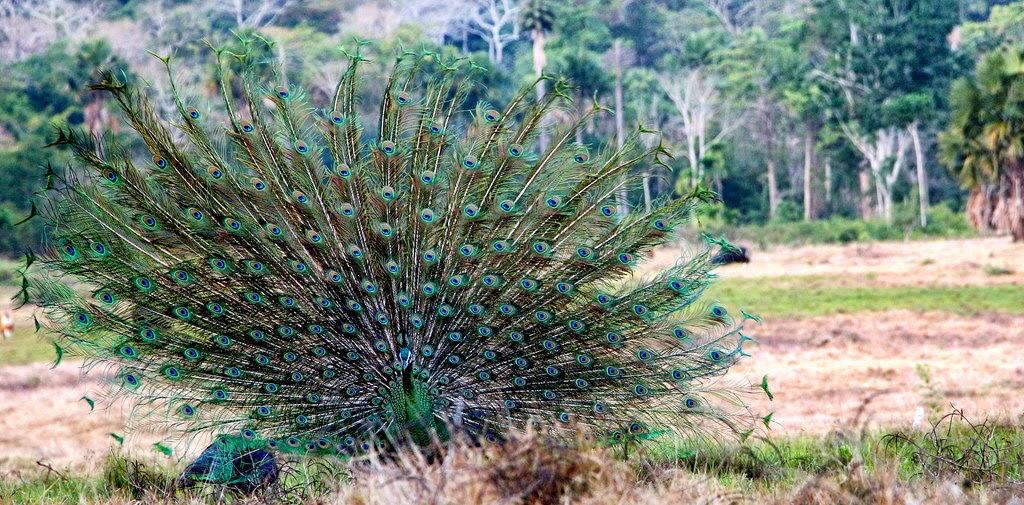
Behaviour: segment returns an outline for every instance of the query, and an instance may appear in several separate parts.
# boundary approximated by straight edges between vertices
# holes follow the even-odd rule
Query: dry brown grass
[[[921,481],[912,483],[899,479],[896,468],[885,468],[867,471],[861,465],[852,465],[844,478],[816,476],[808,478],[795,489],[780,493],[773,498],[765,499],[763,503],[795,505],[954,505],[995,504],[1018,505],[1024,502],[1024,489],[1017,487],[1000,487],[981,489],[972,489],[952,480],[938,481]]]
[[[487,445],[481,448],[459,444],[434,461],[420,453],[404,454],[393,460],[373,459],[351,465],[352,484],[340,488],[324,499],[323,503],[351,505],[380,505],[402,503],[415,503],[445,505],[478,504],[547,504],[570,503],[591,505],[688,503],[723,504],[743,502],[743,496],[720,485],[714,479],[673,468],[646,467],[640,472],[636,466],[616,459],[610,451],[591,446],[583,450],[549,446],[535,432],[517,434],[503,445]]]
[[[890,311],[768,320],[754,332],[761,345],[749,348],[755,356],[733,370],[737,377],[756,382],[764,373],[769,376],[776,401],[756,400],[755,410],[774,411],[773,435],[822,435],[844,426],[863,403],[869,427],[910,426],[919,408],[959,406],[973,418],[1019,419],[1024,409],[1024,364],[1017,357],[1024,338],[1024,316],[989,314],[966,316],[940,312]],[[672,466],[623,463],[597,448],[574,452],[521,441],[484,450],[454,450],[435,463],[414,455],[392,462],[379,461],[351,469],[356,478],[350,486],[338,486],[322,503],[357,504],[396,503],[704,503],[907,503],[1024,503],[1024,492],[1011,488],[965,489],[956,479],[919,480],[909,484],[894,468],[863,468],[854,461],[839,474],[809,475],[775,489],[750,489],[747,495],[737,494],[737,486],[704,473],[694,473]],[[998,239],[983,239],[784,248],[755,252],[753,264],[725,266],[723,277],[788,277],[795,283],[818,281],[851,286],[1024,284],[1024,247]],[[46,364],[0,366],[0,479],[36,468],[37,459],[70,474],[97,473],[107,452],[116,445],[109,432],[123,432],[125,414],[120,408],[90,410],[79,398],[93,391],[101,377],[82,377],[72,360],[51,371]],[[130,454],[153,459],[152,443],[163,438],[161,433],[143,433],[125,443]],[[664,250],[654,254],[653,263],[671,261],[678,251]],[[916,369],[921,364],[931,369],[930,383],[925,385]],[[161,502],[167,495],[152,490],[144,502]],[[30,324],[27,310],[18,313],[22,326]]]
[[[754,400],[756,410],[775,411],[773,431],[789,434],[827,432],[847,425],[851,413],[867,400],[866,413],[871,427],[911,425],[919,409],[947,411],[952,404],[964,410],[973,418],[1019,418],[1024,411],[1024,361],[1015,358],[1024,339],[1024,316],[992,315],[968,317],[936,312],[889,311],[880,313],[832,315],[812,318],[768,320],[754,332],[761,345],[749,347],[753,357],[741,363],[731,372],[743,377],[768,375],[776,398],[772,403],[761,397]],[[925,384],[918,372],[918,366],[928,367],[931,375],[930,384]]]
[[[911,425],[919,408],[927,410],[936,401],[944,412],[952,404],[963,409],[973,418],[997,417],[1013,419],[1024,413],[1024,363],[1014,359],[1024,338],[1024,316],[993,315],[970,317],[939,313],[889,312],[766,321],[755,333],[761,345],[749,347],[754,356],[735,368],[734,375],[754,382],[766,373],[776,397],[772,403],[761,397],[752,399],[758,412],[775,411],[772,433],[779,435],[820,434],[841,427],[866,399],[872,399],[866,408],[871,427]],[[66,362],[53,371],[45,364],[0,367],[0,472],[34,465],[37,459],[73,469],[87,468],[116,444],[109,432],[122,432],[126,413],[119,408],[90,410],[80,398],[95,389],[100,377],[81,377],[75,362]],[[162,437],[156,432],[129,439],[128,446],[142,454],[154,454],[151,445]],[[927,389],[915,370],[919,364],[931,368],[932,383]]]
[[[641,457],[626,462],[615,458],[611,451],[585,443],[579,448],[554,447],[532,430],[516,434],[505,444],[479,447],[462,442],[449,447],[442,456],[430,457],[418,452],[386,457],[372,457],[347,464],[347,478],[334,479],[333,485],[319,493],[299,490],[298,494],[282,495],[274,489],[259,496],[240,497],[209,490],[191,496],[169,491],[159,478],[146,477],[148,488],[131,482],[131,474],[119,477],[113,497],[88,502],[97,504],[114,505],[168,505],[222,503],[262,504],[267,503],[297,503],[315,505],[380,505],[403,504],[449,505],[620,505],[703,504],[840,505],[995,504],[1018,505],[1024,501],[1024,488],[1006,484],[983,487],[966,485],[953,476],[941,479],[903,479],[894,461],[870,467],[856,458],[836,471],[808,476],[772,487],[750,482],[741,492],[737,486],[723,484],[720,475],[697,473]]]

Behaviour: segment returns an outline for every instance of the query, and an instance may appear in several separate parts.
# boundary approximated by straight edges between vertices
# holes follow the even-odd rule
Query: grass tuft
[[[570,503],[587,505],[697,503],[811,504],[1012,503],[1012,497],[1024,498],[1024,429],[1019,422],[971,422],[958,410],[937,419],[927,429],[875,432],[839,431],[823,436],[807,436],[783,439],[753,439],[743,444],[704,442],[696,445],[661,441],[624,460],[619,452],[583,440],[571,447],[551,445],[539,432],[528,430],[514,434],[507,443],[477,445],[459,441],[439,452],[412,451],[388,456],[372,456],[348,462],[313,460],[296,461],[287,472],[287,482],[273,492],[245,498],[210,489],[189,493],[172,490],[173,471],[111,454],[98,477],[68,475],[44,466],[31,476],[0,480],[0,504],[8,497],[15,503],[121,504],[246,503],[302,503],[360,505],[404,503],[463,504],[529,504]]]
[[[964,315],[975,315],[989,313],[1024,314],[1024,285],[952,286],[843,286],[832,284],[828,278],[809,276],[805,278],[723,278],[710,289],[710,296],[727,302],[730,307],[741,307],[765,317],[805,317],[845,313],[876,312],[890,310],[941,311]]]

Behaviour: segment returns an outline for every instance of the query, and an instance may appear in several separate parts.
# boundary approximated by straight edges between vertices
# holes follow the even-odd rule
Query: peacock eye
[[[186,110],[188,115],[191,119],[199,119],[200,117],[200,113],[197,108],[193,106],[189,106]]]
[[[288,99],[291,95],[289,88],[286,86],[280,86],[275,89],[277,97],[284,99]]]
[[[345,124],[346,120],[343,114],[339,111],[332,111],[330,114],[330,120],[334,125],[340,125]]]
[[[500,117],[500,112],[494,109],[489,109],[484,114],[484,118],[486,122],[491,123],[497,121]]]

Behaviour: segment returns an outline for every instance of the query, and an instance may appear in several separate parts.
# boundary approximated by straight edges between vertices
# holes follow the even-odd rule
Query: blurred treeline
[[[708,219],[716,226],[775,224],[792,221],[863,219],[922,227],[927,215],[947,216],[963,207],[966,194],[939,159],[936,137],[949,121],[949,89],[954,78],[971,73],[977,60],[1005,42],[1024,39],[1024,1],[972,0],[391,0],[208,0],[164,1],[116,0],[0,0],[0,254],[15,255],[44,238],[38,220],[12,226],[29,214],[33,194],[42,187],[45,162],[62,163],[61,153],[41,147],[52,140],[54,122],[116,135],[123,129],[111,104],[86,88],[102,68],[119,69],[125,77],[145,83],[158,106],[170,106],[169,88],[162,63],[146,51],[173,56],[176,82],[199,100],[214,100],[211,51],[202,43],[231,44],[235,35],[259,35],[277,43],[265,56],[278,62],[316,98],[328,95],[346,64],[339,47],[352,47],[354,37],[373,40],[377,56],[369,72],[385,73],[392,56],[403,48],[428,48],[465,56],[490,69],[486,90],[473,98],[501,103],[540,72],[565,76],[577,84],[577,110],[591,106],[591,97],[619,114],[601,115],[580,134],[580,141],[607,146],[639,123],[659,131],[675,156],[669,167],[651,166],[640,169],[645,181],[627,196],[634,207],[688,191],[698,182],[719,191],[724,203],[708,211]]]

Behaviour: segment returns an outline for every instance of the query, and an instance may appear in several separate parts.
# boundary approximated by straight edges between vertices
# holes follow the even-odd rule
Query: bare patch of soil
[[[766,251],[752,250],[750,263],[726,265],[717,271],[723,278],[749,278],[805,276],[825,276],[835,278],[840,285],[915,286],[951,286],[1007,284],[1024,284],[1024,244],[1015,244],[1005,237],[949,240],[863,243],[772,248]],[[690,248],[686,246],[660,248],[644,266],[645,270],[656,271],[672,264]]]
[[[988,417],[1019,418],[1024,412],[1024,362],[1020,352],[1024,339],[1024,316],[995,315],[963,316],[934,312],[893,311],[878,313],[846,314],[810,318],[770,320],[751,332],[761,343],[750,348],[754,355],[729,374],[756,383],[767,373],[776,400],[754,399],[754,409],[763,413],[774,411],[773,434],[819,433],[849,425],[861,404],[872,426],[911,425],[920,408],[925,415],[932,407],[946,412],[952,404],[964,409],[973,420]],[[817,246],[754,251],[752,264],[726,266],[719,271],[725,277],[779,277],[820,276],[823,282],[858,285],[950,285],[1024,284],[1024,245],[1014,245],[1004,238]],[[0,474],[43,460],[58,467],[86,467],[116,444],[110,432],[124,433],[125,411],[120,407],[90,409],[80,398],[96,388],[99,378],[82,378],[77,363],[67,362],[52,371],[47,364],[0,366]],[[125,442],[131,448],[150,455],[161,433],[141,433]],[[670,265],[678,256],[681,248],[665,248],[655,252],[647,268]],[[928,367],[932,385],[926,385],[917,370],[919,365]],[[31,325],[28,309],[18,312],[19,325]]]
[[[767,321],[753,332],[761,345],[752,348],[753,356],[729,372],[751,380],[767,373],[775,401],[760,398],[754,401],[754,410],[766,413],[774,410],[773,431],[787,434],[824,432],[865,421],[871,426],[910,426],[921,413],[926,417],[934,409],[945,412],[954,406],[964,409],[969,417],[979,421],[985,418],[1019,419],[1024,413],[1024,363],[1020,358],[1020,346],[1024,339],[1024,316],[999,315],[963,317],[937,312],[896,311],[880,313],[839,315],[801,319]],[[927,367],[930,385],[920,376],[919,367]],[[852,419],[864,402],[864,419]]]
[[[52,371],[49,364],[37,364],[0,367],[0,476],[18,469],[36,466],[35,461],[42,461],[57,468],[83,469],[98,461],[118,443],[110,433],[124,434],[126,412],[121,404],[105,407],[98,401],[94,412],[82,398],[98,389],[100,375],[83,376],[78,362],[67,362]],[[125,441],[126,448],[141,454],[153,455],[152,444],[160,440],[158,434],[138,432]]]
[[[761,344],[749,348],[754,354],[729,374],[755,383],[767,373],[775,399],[753,398],[753,409],[762,413],[774,411],[772,434],[820,433],[849,426],[862,403],[870,399],[864,411],[871,426],[910,426],[919,408],[925,413],[933,406],[946,412],[952,404],[964,409],[972,419],[1021,417],[1024,411],[1024,360],[1019,359],[1019,348],[1024,339],[1024,316],[958,317],[945,313],[892,312],[767,321],[752,332]],[[81,376],[74,361],[52,370],[45,364],[0,367],[0,471],[33,465],[37,459],[61,466],[84,466],[116,445],[109,432],[123,433],[126,412],[120,407],[90,411],[81,396],[96,388],[96,379]],[[152,453],[151,445],[160,438],[160,433],[144,433],[127,442],[135,452]],[[920,365],[929,366],[934,392],[930,393],[915,369]]]

